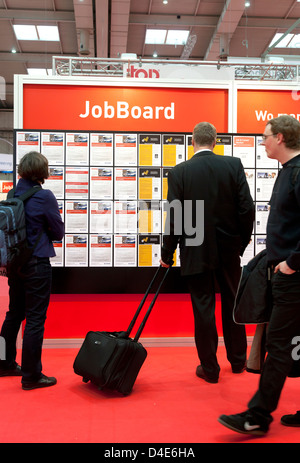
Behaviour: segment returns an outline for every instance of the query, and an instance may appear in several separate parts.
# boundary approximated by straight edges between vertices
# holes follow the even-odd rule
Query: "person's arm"
[[[167,267],[173,264],[173,254],[177,247],[181,235],[175,235],[175,216],[173,207],[169,207],[167,212],[165,232],[163,238],[163,243],[161,251],[161,265]],[[172,169],[168,175],[168,189],[167,200],[170,205],[174,200],[182,201],[182,189],[177,179],[173,174]]]
[[[161,266],[166,268],[170,267],[171,264],[168,264],[161,260],[163,259],[160,259],[160,260],[160,264]]]
[[[47,196],[45,210],[45,216],[47,224],[46,227],[46,231],[50,239],[56,241],[60,241],[64,236],[65,229],[64,224],[62,220],[57,201],[53,193],[49,190],[43,190],[47,192]]]

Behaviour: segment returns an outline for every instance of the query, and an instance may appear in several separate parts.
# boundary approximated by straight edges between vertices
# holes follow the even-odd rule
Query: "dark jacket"
[[[269,320],[272,308],[272,302],[269,272],[267,262],[267,253],[265,249],[251,259],[243,268],[238,290],[237,292],[233,314],[234,321],[238,324],[258,324],[267,323]]]
[[[267,251],[264,249],[252,259],[248,263],[243,269],[233,311],[233,319],[238,324],[266,324],[269,322],[272,310],[272,300],[269,267],[267,261]],[[300,361],[294,361],[288,377],[300,377]],[[252,344],[251,353],[254,348],[256,352],[255,356],[258,356],[261,351],[261,345],[257,342]]]
[[[300,270],[300,175],[296,176],[293,181],[293,174],[297,172],[297,167],[300,167],[300,154],[283,165],[275,184],[270,202],[270,210],[267,227],[267,240],[266,244],[268,257],[268,261],[276,265],[280,262],[286,261],[290,268],[294,270]]]
[[[164,234],[161,258],[166,264],[172,257],[179,242],[180,248],[181,271],[182,275],[190,275],[202,272],[209,269],[219,268],[220,260],[229,258],[233,254],[242,255],[250,240],[253,227],[254,215],[254,206],[242,164],[239,158],[216,155],[212,151],[206,150],[197,153],[189,160],[177,165],[171,169],[168,175],[168,194],[167,199],[169,204],[176,199],[182,206],[182,232],[177,234],[174,225],[174,218],[171,213],[167,214],[166,224],[170,220],[170,234]],[[190,231],[192,227],[196,228],[197,221],[196,206],[196,200],[204,202],[204,219],[201,224],[203,235],[203,243],[196,246],[188,244],[187,240],[192,240],[200,230],[191,236]],[[186,205],[189,200],[192,205],[192,216],[185,220]]]
[[[42,188],[33,196],[26,201],[24,206],[25,210],[26,226],[27,239],[30,247],[34,245],[39,235],[40,231],[44,231],[33,253],[36,257],[51,257],[55,256],[55,253],[52,241],[58,241],[62,239],[64,235],[64,224],[61,217],[57,201],[54,195],[50,190]],[[17,184],[15,192],[15,197],[19,196],[38,183],[20,178]]]

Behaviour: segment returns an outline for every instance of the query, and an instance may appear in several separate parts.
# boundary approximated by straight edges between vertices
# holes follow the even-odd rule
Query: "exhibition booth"
[[[268,120],[281,114],[291,114],[299,120],[300,112],[297,82],[243,81],[215,72],[216,78],[198,78],[194,69],[185,66],[185,75],[177,77],[172,64],[169,78],[155,66],[139,69],[133,62],[123,77],[67,76],[57,75],[50,77],[15,76],[14,161],[15,168],[21,157],[30,150],[40,151],[49,159],[50,175],[44,187],[51,189],[57,198],[66,229],[64,241],[55,243],[56,257],[52,259],[53,273],[53,290],[45,328],[45,345],[56,347],[80,346],[88,330],[125,330],[159,263],[161,241],[163,236],[168,172],[175,165],[193,156],[191,141],[193,127],[200,121],[210,121],[219,131],[215,154],[241,157],[255,206],[256,215],[252,239],[242,259],[242,265],[264,248],[269,199],[279,168],[278,162],[267,158],[260,137]],[[180,275],[179,251],[175,251],[175,263],[143,333],[144,344],[153,345],[188,345],[193,343],[193,315],[184,280]],[[219,295],[216,294],[217,306],[216,317],[219,335],[222,336]],[[247,326],[248,337],[253,335],[255,326]]]

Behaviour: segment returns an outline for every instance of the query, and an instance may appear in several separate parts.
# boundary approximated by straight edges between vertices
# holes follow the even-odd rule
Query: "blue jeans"
[[[16,342],[18,333],[22,323],[26,318],[26,323],[23,335],[22,358],[21,369],[22,367],[22,382],[36,381],[41,377],[42,367],[41,359],[45,320],[50,298],[52,279],[52,270],[49,258],[41,258],[33,256],[27,264],[22,268],[22,274],[8,276],[9,294],[9,309],[2,327],[1,336],[6,340],[6,360],[0,362],[0,367],[5,368],[13,368],[15,364],[16,354]]]
[[[267,330],[266,346],[267,352],[267,357],[264,363],[259,385],[259,389],[250,401],[248,405],[251,411],[259,417],[266,417],[270,418],[271,414],[277,407],[285,381],[291,370],[293,363],[292,352],[295,346],[292,342],[294,337],[300,336],[300,271],[287,275],[280,272],[273,274],[271,283],[272,289],[273,306],[270,321]]]

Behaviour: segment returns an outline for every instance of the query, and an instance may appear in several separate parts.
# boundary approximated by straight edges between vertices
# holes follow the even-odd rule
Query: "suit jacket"
[[[181,271],[182,275],[189,275],[202,272],[209,269],[215,269],[219,267],[221,260],[229,259],[232,254],[242,255],[250,240],[253,227],[254,215],[254,205],[250,192],[241,160],[233,157],[216,155],[210,150],[198,152],[189,160],[175,166],[168,174],[168,194],[167,198],[169,205],[174,201],[182,205],[181,231],[179,225],[179,209],[169,207],[167,212],[166,225],[170,224],[170,230],[164,234],[161,258],[165,262],[170,262],[179,241],[180,249]],[[198,238],[203,233],[202,245]],[[204,207],[204,212],[198,205],[202,203]],[[193,226],[195,230],[193,236],[191,232]]]

